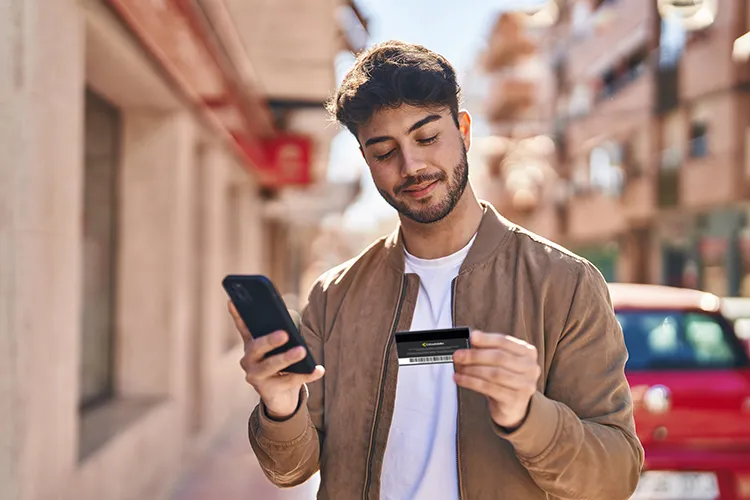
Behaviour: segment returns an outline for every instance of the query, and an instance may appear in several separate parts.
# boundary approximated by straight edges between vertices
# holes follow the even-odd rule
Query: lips
[[[425,196],[431,192],[434,188],[438,181],[439,180],[434,180],[427,183],[421,184],[417,186],[413,186],[403,191],[406,194],[413,197],[420,197]]]
[[[403,191],[413,192],[420,191],[428,187],[438,181],[438,179],[434,179],[429,181],[428,181],[415,186],[411,186]]]

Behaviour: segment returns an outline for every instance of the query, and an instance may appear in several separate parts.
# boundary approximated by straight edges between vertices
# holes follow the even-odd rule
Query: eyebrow
[[[410,134],[429,123],[442,119],[442,116],[437,114],[432,114],[422,119],[415,123],[409,128],[407,133]],[[388,136],[377,136],[379,137],[374,137],[366,141],[365,146],[366,147],[382,142],[393,139],[392,137]]]

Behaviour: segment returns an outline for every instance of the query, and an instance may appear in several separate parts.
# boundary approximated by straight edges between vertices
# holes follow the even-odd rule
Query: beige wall
[[[0,104],[0,273],[0,377],[0,402],[0,491],[3,499],[51,498],[65,481],[75,457],[76,393],[71,391],[77,334],[80,262],[81,150],[81,124],[83,67],[83,33],[80,15],[64,2],[47,3],[1,0],[0,5]]]
[[[219,283],[226,272],[262,272],[261,219],[254,184],[219,143],[210,138],[180,105],[112,15],[93,1],[0,0],[0,181],[0,500],[83,500],[156,499],[188,458],[216,431],[233,408],[250,407],[254,399],[237,364],[242,347],[227,348],[225,299]],[[122,136],[116,339],[116,399],[81,416],[77,408],[81,298],[81,270],[84,88],[88,85],[120,109],[124,119]],[[230,182],[239,184],[242,194],[242,247],[240,269],[227,268],[225,189]]]

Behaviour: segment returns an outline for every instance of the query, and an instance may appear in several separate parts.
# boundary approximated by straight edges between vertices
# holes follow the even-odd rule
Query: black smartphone
[[[270,279],[261,275],[227,275],[222,282],[223,287],[235,306],[241,318],[254,338],[258,338],[280,330],[288,333],[289,339],[287,343],[269,352],[266,357],[276,355],[298,346],[303,346],[307,352],[306,357],[283,370],[284,372],[309,374],[314,371],[316,363],[281,297]]]

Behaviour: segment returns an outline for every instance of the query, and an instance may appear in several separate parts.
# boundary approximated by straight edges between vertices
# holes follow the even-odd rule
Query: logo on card
[[[423,342],[422,345],[422,347],[432,347],[445,345],[445,343],[443,342]]]

